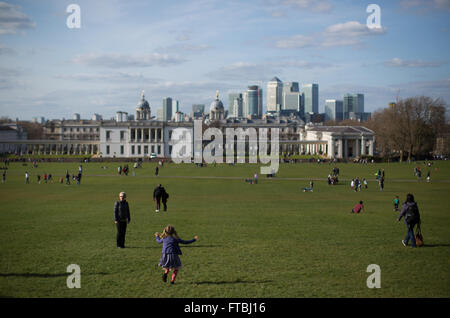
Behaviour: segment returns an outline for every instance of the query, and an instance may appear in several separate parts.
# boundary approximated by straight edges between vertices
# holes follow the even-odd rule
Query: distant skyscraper
[[[318,108],[319,102],[319,88],[318,84],[307,84],[302,86],[302,90],[304,95],[304,101],[305,113],[311,113],[318,114],[319,112]]]
[[[246,117],[249,116],[262,117],[262,89],[260,88],[256,85],[251,85],[253,86],[249,86],[247,91],[243,93],[244,110],[244,114],[242,114]]]
[[[193,104],[192,107],[192,116],[195,120],[195,118],[199,118],[203,116],[205,108],[205,105],[203,104]]]
[[[278,104],[280,109],[282,104],[283,85],[282,81],[279,78],[275,77],[270,81],[268,82],[267,87],[267,111],[270,112],[274,111],[273,112],[277,111],[277,106]]]
[[[159,108],[158,110],[157,108],[157,112],[156,119],[159,121],[163,121],[164,119],[163,108]]]
[[[282,109],[285,110],[291,110],[300,111],[302,107],[302,97],[301,93],[297,92],[284,92],[283,95],[283,105]]]
[[[242,93],[230,93],[229,96],[229,104],[228,111],[229,117],[239,118],[243,117],[243,100]]]
[[[343,109],[344,115],[344,119],[348,119],[355,116],[357,117],[359,113],[360,114],[364,113],[364,95],[362,94],[348,94],[344,95]]]
[[[172,103],[172,113],[174,114],[180,111],[179,108],[179,101],[177,100],[173,100]]]
[[[332,99],[328,99],[330,100],[326,100],[325,107],[325,120],[334,120],[339,121],[343,120],[343,101]]]
[[[283,83],[283,93],[299,92],[299,86],[298,82],[287,82]]]
[[[259,118],[262,118],[263,114],[263,92],[262,88],[258,88],[258,114],[257,114]]]
[[[172,116],[172,99],[169,97],[163,99],[163,121],[167,121],[171,120]]]
[[[74,113],[73,116],[73,120],[80,120],[80,114],[76,113]]]

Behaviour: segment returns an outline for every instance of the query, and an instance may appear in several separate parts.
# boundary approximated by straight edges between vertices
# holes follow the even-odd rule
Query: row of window
[[[76,130],[78,132],[82,129],[83,132],[85,132],[89,130],[89,132],[93,132],[94,130],[95,129],[96,132],[99,132],[99,128],[80,128],[78,127],[76,128],[63,128],[63,132],[69,131],[72,132]],[[53,129],[52,127],[52,131],[53,133]]]
[[[143,155],[141,154],[148,155],[149,153],[149,148],[151,151],[151,153],[161,154],[161,145],[152,145],[151,144],[150,149],[148,145],[141,146],[141,145],[134,146],[136,145],[132,145],[131,148],[131,155]],[[120,145],[120,155],[124,155],[125,154],[125,150],[124,145]],[[106,147],[106,154],[110,156],[110,147],[108,144]]]
[[[107,130],[106,133],[106,139],[109,140],[111,139],[112,130]],[[122,131],[124,130],[120,131],[120,140],[125,140],[125,135],[127,131]],[[140,140],[141,138],[139,138],[140,136],[137,138],[133,131],[131,131],[131,140],[139,139]],[[148,140],[150,139],[150,135],[147,133],[143,135],[142,134],[142,139],[146,140]],[[161,139],[161,135],[159,133],[157,136],[157,139]],[[171,132],[170,135],[171,137]]]

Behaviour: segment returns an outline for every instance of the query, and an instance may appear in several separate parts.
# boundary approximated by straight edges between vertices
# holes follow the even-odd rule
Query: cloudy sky
[[[420,95],[439,97],[450,103],[450,0],[401,0],[397,1],[319,0],[202,0],[193,1],[102,0],[26,0],[0,2],[0,116],[29,120],[39,115],[48,119],[71,118],[73,113],[80,113],[82,118],[90,118],[96,112],[110,119],[118,110],[133,114],[143,89],[154,116],[166,96],[180,101],[181,111],[190,112],[193,103],[204,103],[209,108],[217,89],[224,104],[228,108],[228,92],[242,92],[250,84],[262,85],[265,97],[267,82],[276,75],[283,81],[319,84],[319,110],[323,111],[324,99],[342,99],[345,93],[364,93],[367,112],[383,108],[398,95],[402,98]],[[367,26],[367,5],[376,3],[381,9],[381,27],[373,29]],[[81,9],[81,27],[72,29],[67,27],[67,6],[77,3]]]

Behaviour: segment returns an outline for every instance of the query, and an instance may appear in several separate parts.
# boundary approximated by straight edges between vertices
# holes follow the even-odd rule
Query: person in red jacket
[[[364,211],[364,208],[363,201],[360,201],[359,203],[355,205],[355,206],[350,213],[354,213],[357,214],[361,212],[362,211]]]

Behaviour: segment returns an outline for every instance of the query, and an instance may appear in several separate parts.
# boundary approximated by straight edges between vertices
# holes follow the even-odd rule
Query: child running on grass
[[[156,232],[155,235],[156,240],[159,244],[163,243],[161,259],[158,265],[164,269],[164,273],[162,276],[163,281],[166,282],[170,270],[174,270],[169,284],[174,284],[178,272],[182,265],[179,257],[182,253],[179,246],[179,243],[184,244],[189,244],[194,242],[198,240],[198,236],[194,236],[194,239],[187,241],[185,241],[179,238],[173,226],[168,225],[164,230],[162,234]]]
[[[394,210],[395,212],[399,210],[399,202],[400,204],[399,197],[397,196],[395,196],[394,201]]]

